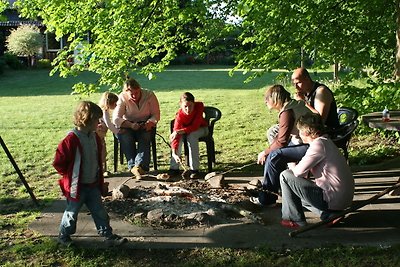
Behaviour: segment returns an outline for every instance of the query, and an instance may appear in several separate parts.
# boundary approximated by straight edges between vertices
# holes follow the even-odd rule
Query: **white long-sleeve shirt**
[[[354,179],[351,170],[342,154],[334,143],[328,137],[321,136],[312,141],[305,155],[298,164],[294,167],[293,172],[295,176],[302,177],[306,177],[310,170],[315,178],[315,182],[317,186],[323,189],[324,196],[324,200],[328,202],[329,209],[336,210],[342,210],[350,206],[352,202],[354,194]]]
[[[104,122],[105,126],[114,134],[116,135],[119,131],[119,130],[114,124],[112,121],[110,114],[108,111],[104,111],[103,113],[102,122]]]

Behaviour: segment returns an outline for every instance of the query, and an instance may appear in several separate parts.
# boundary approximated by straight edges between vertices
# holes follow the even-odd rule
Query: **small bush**
[[[48,59],[39,59],[36,64],[37,68],[40,69],[50,69],[51,67],[51,61]]]
[[[5,53],[4,56],[4,60],[7,65],[12,69],[16,70],[25,68],[25,67],[23,63],[17,56],[9,53]]]
[[[170,64],[173,65],[191,65],[195,63],[195,57],[191,55],[184,53],[178,56],[174,59],[172,60]]]
[[[361,114],[363,114],[374,111],[382,111],[386,107],[390,110],[398,110],[400,107],[399,103],[400,101],[400,89],[395,81],[375,81],[370,78],[365,79],[365,85],[362,86],[349,84],[345,84],[339,87],[334,91],[337,96],[337,101],[344,106],[349,106],[354,108]]]
[[[4,73],[4,69],[5,69],[7,65],[3,57],[0,57],[0,74],[3,74]]]

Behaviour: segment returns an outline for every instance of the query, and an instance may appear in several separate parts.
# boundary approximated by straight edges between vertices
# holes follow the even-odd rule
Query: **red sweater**
[[[58,181],[64,196],[69,199],[75,201],[79,200],[79,193],[80,187],[82,148],[79,139],[76,134],[71,131],[60,143],[57,148],[53,165],[56,170],[63,177]],[[98,135],[96,134],[97,151],[99,151],[98,156],[98,164],[99,168],[98,175],[98,185],[101,191],[102,191],[104,180],[102,166],[102,159],[101,155],[102,147],[102,143]]]
[[[176,114],[173,131],[182,130],[187,134],[188,134],[197,130],[201,127],[205,127],[208,126],[207,121],[203,118],[204,106],[203,102],[195,102],[193,111],[189,114],[185,114],[180,108]],[[177,149],[180,141],[181,135],[177,135],[177,136],[171,143],[172,149]]]

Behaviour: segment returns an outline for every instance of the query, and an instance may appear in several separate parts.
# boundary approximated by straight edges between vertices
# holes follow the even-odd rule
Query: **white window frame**
[[[49,33],[47,32],[45,36],[46,36],[46,51],[53,52],[57,52],[61,50],[66,44],[65,38],[61,38],[61,39],[59,42],[58,40],[59,46],[58,50],[57,48],[49,48]],[[53,34],[52,32],[51,34]],[[57,41],[56,39],[55,41]]]

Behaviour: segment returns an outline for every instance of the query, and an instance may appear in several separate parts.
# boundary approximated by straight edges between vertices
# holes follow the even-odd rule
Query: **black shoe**
[[[57,242],[61,245],[67,247],[69,247],[74,246],[74,242],[73,241],[69,235],[59,235]]]
[[[104,242],[105,242],[108,247],[114,247],[119,246],[129,241],[125,238],[115,234],[113,234],[110,236],[105,238]]]
[[[183,179],[189,179],[190,178],[191,172],[190,170],[187,170],[183,171],[181,175]]]
[[[169,169],[168,172],[167,172],[170,177],[175,177],[180,175],[180,171],[177,169]]]
[[[268,203],[266,204],[262,204],[259,199],[258,197],[251,197],[249,198],[250,202],[251,202],[256,205],[259,206],[270,208],[276,207],[277,205],[277,203],[275,202]]]

